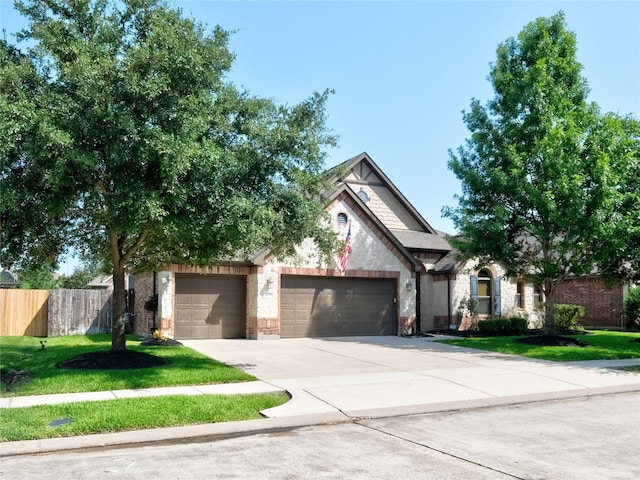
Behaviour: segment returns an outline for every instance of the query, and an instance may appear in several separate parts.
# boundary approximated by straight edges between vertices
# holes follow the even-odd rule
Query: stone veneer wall
[[[348,268],[345,275],[351,277],[386,278],[398,278],[398,333],[404,333],[412,330],[415,319],[415,274],[411,269],[412,265],[389,239],[385,237],[369,219],[363,219],[361,208],[350,197],[343,195],[334,201],[328,208],[333,228],[340,239],[345,239],[350,222],[341,226],[337,222],[337,215],[344,212],[350,220],[352,252],[348,262]],[[296,247],[296,257],[282,259],[268,258],[263,265],[255,268],[255,278],[250,279],[248,297],[251,298],[248,308],[247,331],[249,338],[279,338],[279,303],[280,275],[333,276],[341,276],[338,266],[340,254],[336,255],[327,262],[323,260],[313,242],[309,238]]]
[[[423,330],[445,330],[449,328],[450,323],[448,302],[449,296],[451,300],[450,309],[451,323],[456,324],[456,328],[465,329],[472,327],[472,320],[469,316],[459,319],[458,312],[462,303],[470,298],[470,275],[477,275],[478,271],[472,269],[474,262],[469,261],[453,274],[440,274],[426,275],[423,281],[423,291],[428,292],[421,305]],[[504,269],[500,266],[495,264],[486,268],[491,272],[492,278],[501,277],[501,308],[503,317],[514,316],[521,316],[529,319],[530,327],[537,327],[540,320],[540,315],[536,308],[534,297],[535,290],[533,284],[525,284],[525,307],[521,308],[516,304],[517,294],[517,280],[504,278]],[[425,300],[430,303],[425,304]]]

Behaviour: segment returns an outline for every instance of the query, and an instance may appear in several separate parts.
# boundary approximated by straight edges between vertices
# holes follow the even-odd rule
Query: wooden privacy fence
[[[0,289],[0,336],[47,336],[48,314],[48,305],[49,291],[45,290]]]
[[[64,289],[50,290],[48,306],[49,315],[48,326],[48,336],[55,336],[78,335],[105,333],[111,332],[112,292],[107,290]]]
[[[78,290],[74,289],[38,290],[0,289],[0,336],[51,336],[78,335],[102,333],[111,333],[112,292],[108,290]]]

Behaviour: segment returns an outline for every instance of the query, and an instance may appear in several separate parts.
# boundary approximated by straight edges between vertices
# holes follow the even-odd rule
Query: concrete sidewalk
[[[640,375],[607,367],[640,365],[640,359],[565,364],[463,348],[434,342],[442,337],[352,337],[315,339],[308,338],[248,343],[241,340],[205,340],[185,342],[190,347],[254,375],[263,381],[287,391],[293,396],[292,401],[261,413],[270,418],[333,413],[340,413],[349,418],[379,417],[532,401],[556,399],[617,391],[640,391]]]
[[[81,402],[122,399],[172,395],[195,395],[210,394],[225,395],[271,393],[283,392],[282,389],[261,381],[254,381],[240,383],[185,386],[139,389],[132,389],[108,391],[90,392],[59,394],[0,398],[0,408],[13,408]]]
[[[33,441],[0,443],[0,456],[120,445],[195,440],[312,425],[352,421],[363,418],[374,418],[550,400],[620,392],[640,391],[640,375],[613,369],[625,366],[640,365],[640,359],[590,362],[556,363],[457,347],[434,342],[438,337],[350,337],[352,338],[298,339],[271,341],[225,340],[184,341],[185,345],[256,376],[259,381],[238,384],[197,386],[8,398],[0,398],[0,407],[6,408],[55,403],[176,394],[186,395],[256,393],[288,391],[293,399],[284,405],[260,412],[267,418],[260,420],[180,427]]]

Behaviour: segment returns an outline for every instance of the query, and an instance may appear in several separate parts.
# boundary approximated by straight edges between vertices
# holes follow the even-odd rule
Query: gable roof
[[[429,250],[450,251],[451,247],[445,237],[439,235],[435,235],[425,232],[406,230],[398,230],[392,229],[391,231],[393,234],[406,248],[420,250]]]
[[[425,266],[409,250],[433,251],[443,255],[453,250],[447,240],[447,234],[433,229],[377,165],[365,151],[331,168],[325,172],[330,183],[336,187],[323,192],[327,199],[327,210],[336,200],[345,200],[351,208],[359,211],[358,215],[376,231],[379,238],[384,238],[386,242],[390,242],[390,248],[405,264],[412,271],[425,271]],[[363,172],[362,166],[366,166],[376,178],[380,185],[388,189],[391,195],[407,213],[415,223],[417,229],[405,229],[389,228],[363,200],[358,195],[351,186],[358,183],[349,181],[348,177],[358,171]],[[269,255],[269,249],[262,249],[251,256],[252,262],[258,264],[264,264]]]
[[[380,198],[379,205],[392,201],[396,206],[402,210],[402,216],[405,220],[404,225],[388,225],[380,216],[385,213],[379,208],[371,207],[367,209],[384,224],[398,241],[406,248],[418,250],[433,250],[443,252],[447,252],[452,249],[444,236],[439,234],[422,216],[371,158],[368,153],[364,152],[336,166],[329,171],[333,175],[332,182],[338,185],[344,184],[351,187],[357,185],[368,186],[376,190],[379,195],[384,195],[386,198]],[[365,206],[365,202],[358,197],[359,203]],[[406,228],[398,228],[402,226]]]
[[[456,258],[456,251],[452,250],[435,264],[432,269],[429,270],[429,273],[451,273],[455,272],[458,268],[461,262]]]
[[[342,184],[331,194],[328,209],[336,202],[341,201],[347,204],[355,213],[379,239],[383,241],[388,249],[398,258],[402,261],[409,270],[414,271],[420,271],[424,272],[424,265],[413,256],[403,244],[371,211],[367,206],[348,185]]]

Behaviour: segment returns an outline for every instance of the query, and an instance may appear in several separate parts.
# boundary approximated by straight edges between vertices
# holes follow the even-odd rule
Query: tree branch
[[[141,247],[148,236],[149,231],[145,228],[139,235],[133,245],[129,248],[127,250],[122,257],[121,261],[123,267],[135,252]]]

